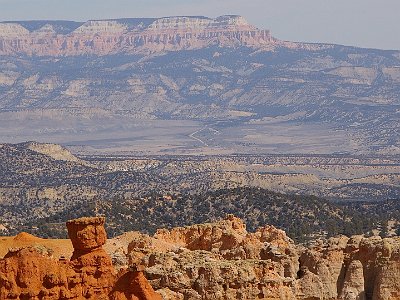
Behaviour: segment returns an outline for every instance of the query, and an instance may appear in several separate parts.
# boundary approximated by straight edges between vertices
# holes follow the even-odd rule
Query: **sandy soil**
[[[51,249],[54,251],[53,255],[55,258],[59,258],[62,256],[69,258],[72,256],[73,249],[71,241],[68,239],[45,239],[39,238],[27,233],[22,232],[16,236],[10,237],[0,237],[0,258],[4,257],[8,252],[9,248],[17,248],[38,245],[42,245]]]

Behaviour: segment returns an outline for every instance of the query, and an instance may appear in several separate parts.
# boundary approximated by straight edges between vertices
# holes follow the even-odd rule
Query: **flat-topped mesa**
[[[243,17],[228,15],[215,18],[185,16],[158,18],[99,20],[91,20],[83,23],[60,21],[46,21],[6,22],[0,23],[0,55],[16,55],[21,54],[43,56],[63,56],[88,54],[101,55],[124,53],[151,53],[165,51],[173,51],[204,48],[213,45],[228,47],[244,46],[255,47],[260,47],[275,41],[268,30],[260,30],[246,21]]]

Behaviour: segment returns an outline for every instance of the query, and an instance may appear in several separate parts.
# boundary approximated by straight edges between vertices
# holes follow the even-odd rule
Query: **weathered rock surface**
[[[96,217],[94,218],[81,218],[76,220],[68,221],[67,224],[68,234],[70,238],[74,248],[75,252],[79,253],[80,252],[91,252],[94,250],[100,249],[105,243],[107,238],[104,226],[105,219],[101,217]]]
[[[165,299],[297,299],[384,300],[400,299],[400,241],[399,237],[389,238],[354,236],[350,238],[343,236],[332,238],[326,241],[318,240],[308,247],[297,245],[281,230],[268,226],[261,228],[254,233],[247,233],[244,222],[229,214],[225,219],[215,223],[203,224],[180,228],[158,230],[154,236],[136,235],[125,251],[130,255],[131,263],[135,265],[141,264],[145,269],[145,273],[154,287],[160,290]]]
[[[345,279],[343,285],[343,290],[342,288],[340,299],[346,300],[365,300],[365,296],[364,287],[365,283],[364,281],[363,266],[361,262],[357,260],[353,260],[350,264],[347,270]]]
[[[74,247],[74,253],[70,261],[64,259],[56,260],[51,257],[51,251],[45,247],[39,245],[18,249],[11,250],[0,262],[0,299],[113,299],[117,300],[148,299],[161,299],[160,295],[156,294],[141,272],[136,270],[129,271],[125,270],[118,273],[114,269],[110,256],[101,248],[106,240],[106,233],[104,229],[104,218],[83,218],[67,222],[68,231]]]
[[[158,230],[154,237],[135,238],[128,246],[128,251],[132,264],[142,264],[145,268],[145,273],[153,285],[159,289],[166,299],[295,299],[295,278],[298,271],[298,257],[297,250],[292,240],[288,238],[284,232],[268,225],[254,233],[247,233],[245,224],[237,218],[229,214],[224,220],[214,223],[195,225],[190,227]]]
[[[308,246],[296,245],[283,231],[271,226],[265,226],[252,233],[247,232],[245,224],[233,215],[227,215],[225,219],[216,222],[176,228],[169,230],[161,229],[153,236],[132,232],[111,240],[106,245],[107,253],[103,248],[107,238],[104,228],[104,218],[83,218],[67,222],[69,235],[74,246],[74,253],[70,261],[63,259],[55,260],[50,249],[39,244],[42,240],[24,233],[16,237],[21,240],[35,242],[34,246],[11,250],[0,262],[0,299],[162,299],[179,300],[194,299],[290,299],[315,300],[319,299],[340,300],[400,300],[400,237],[387,238],[355,236],[351,237],[340,236],[324,240],[317,240]],[[119,272],[115,270],[113,264],[118,266]]]
[[[379,237],[366,238],[359,236],[355,236],[350,238],[342,237],[331,239],[324,245],[318,245],[304,251],[300,258],[300,265],[305,267],[312,272],[317,275],[320,283],[324,292],[324,299],[354,299],[399,299],[400,283],[400,262],[399,258],[400,248],[400,241],[399,237],[383,239]]]

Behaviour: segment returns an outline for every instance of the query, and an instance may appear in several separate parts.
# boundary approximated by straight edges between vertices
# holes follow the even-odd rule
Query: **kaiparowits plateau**
[[[216,153],[336,153],[399,155],[400,67],[400,51],[389,51],[324,44],[297,43],[282,41],[272,36],[268,30],[258,29],[239,16],[223,16],[215,19],[203,17],[171,17],[155,19],[126,19],[89,21],[84,23],[61,21],[28,21],[0,23],[0,136],[3,142],[17,142],[35,140],[73,145],[84,151],[140,152],[209,154]]]

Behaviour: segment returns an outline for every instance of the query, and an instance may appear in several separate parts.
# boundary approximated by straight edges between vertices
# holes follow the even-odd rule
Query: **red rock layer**
[[[106,234],[104,228],[104,218],[83,218],[68,222],[68,231],[75,250],[71,260],[62,260],[58,261],[52,258],[49,251],[44,246],[36,246],[12,250],[0,262],[0,299],[42,299],[46,300],[67,299],[91,299],[138,300],[161,300],[161,296],[154,292],[151,286],[140,271],[126,271],[117,275],[109,255],[101,248],[106,240]]]

